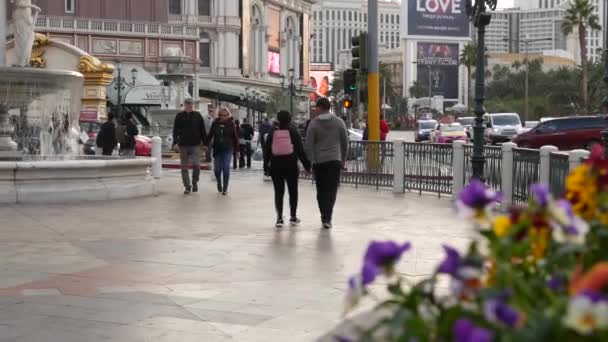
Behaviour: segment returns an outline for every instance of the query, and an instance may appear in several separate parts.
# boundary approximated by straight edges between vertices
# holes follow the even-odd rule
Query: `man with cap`
[[[330,113],[331,105],[327,98],[320,98],[316,104],[316,117],[310,121],[306,134],[306,149],[313,166],[317,195],[318,204],[321,214],[321,219],[323,228],[328,229],[332,228],[333,211],[336,200],[341,171],[345,163],[348,152],[348,134],[346,126],[342,119]]]
[[[184,101],[184,110],[176,115],[173,128],[173,144],[179,146],[182,179],[185,190],[183,194],[189,194],[192,192],[198,192],[198,183],[200,175],[200,158],[201,146],[206,138],[206,132],[204,119],[200,113],[194,110],[193,99],[189,98]],[[190,182],[188,168],[192,165],[192,182]]]

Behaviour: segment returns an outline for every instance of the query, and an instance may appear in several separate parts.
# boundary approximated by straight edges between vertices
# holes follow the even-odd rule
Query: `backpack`
[[[294,147],[291,138],[290,130],[275,130],[273,136],[272,147],[271,145],[272,151],[272,156],[285,156],[290,155],[294,153]]]

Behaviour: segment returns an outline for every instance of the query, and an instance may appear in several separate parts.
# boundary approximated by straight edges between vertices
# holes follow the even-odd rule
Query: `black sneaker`
[[[284,220],[282,218],[278,218],[280,219],[277,219],[275,226],[277,228],[282,228],[284,225]]]
[[[324,222],[322,225],[324,229],[331,229],[333,227],[331,222]]]
[[[290,225],[294,226],[300,224],[300,222],[301,222],[299,218],[295,217],[291,217],[289,223],[290,221]]]
[[[198,191],[198,186],[195,182],[195,184],[193,184],[192,188],[192,192],[195,193],[199,192]]]
[[[222,193],[223,196],[226,196],[227,194],[226,190],[225,192],[224,190]]]
[[[221,184],[218,183],[217,185],[217,189],[218,193],[222,193],[222,188]]]
[[[191,189],[190,187],[186,187],[184,191],[184,195],[187,195],[191,193]]]

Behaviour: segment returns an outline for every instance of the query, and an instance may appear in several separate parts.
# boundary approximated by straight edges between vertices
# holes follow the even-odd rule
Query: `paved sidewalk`
[[[411,240],[415,249],[406,255],[399,270],[413,278],[429,273],[443,255],[440,245],[444,242],[462,248],[472,236],[466,225],[455,217],[448,200],[414,194],[396,196],[388,192],[343,186],[339,194],[334,230],[321,231],[314,196],[314,187],[308,182],[301,182],[300,214],[304,224],[296,228],[274,229],[272,184],[262,182],[259,174],[248,172],[234,174],[229,196],[223,197],[215,193],[210,174],[203,173],[201,193],[183,196],[178,172],[166,172],[159,197],[107,203],[85,203],[69,206],[4,206],[0,211],[0,341],[88,342],[105,341],[311,341],[339,322],[346,279],[359,268],[364,248],[371,239]]]

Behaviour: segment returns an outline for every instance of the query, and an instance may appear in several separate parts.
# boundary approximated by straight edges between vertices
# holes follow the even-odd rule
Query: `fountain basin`
[[[93,158],[65,160],[59,160],[55,158],[47,160],[29,160],[25,159],[20,161],[0,161],[0,204],[19,204],[32,203],[36,204],[61,203],[74,203],[86,201],[98,201],[124,199],[158,195],[159,189],[157,181],[149,174],[154,158],[133,158],[129,159],[117,158]]]

